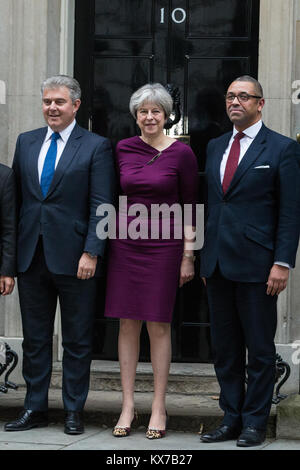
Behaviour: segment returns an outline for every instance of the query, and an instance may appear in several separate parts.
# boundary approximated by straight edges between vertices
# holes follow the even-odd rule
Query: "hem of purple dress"
[[[149,322],[153,322],[170,323],[172,322],[172,318],[165,319],[157,318],[158,319],[153,318],[149,319],[150,318],[141,318],[140,316],[136,316],[131,314],[121,313],[123,314],[104,314],[104,317],[113,318],[117,318],[121,319],[122,318],[127,319],[144,321]]]

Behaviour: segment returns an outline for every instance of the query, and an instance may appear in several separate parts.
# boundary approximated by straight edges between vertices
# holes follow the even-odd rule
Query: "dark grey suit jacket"
[[[0,163],[0,275],[14,277],[16,274],[16,230],[17,226],[16,203],[16,190],[14,173],[12,169]]]
[[[100,219],[96,214],[97,207],[103,203],[113,203],[115,177],[111,146],[109,140],[86,130],[76,124],[70,136],[57,166],[48,194],[44,199],[40,186],[38,174],[38,157],[47,131],[46,127],[21,134],[17,141],[13,165],[16,176],[19,200],[18,255],[18,272],[25,272],[29,267],[33,258],[39,237],[42,233],[45,258],[48,268],[52,273],[57,274],[76,276],[79,260],[84,250],[103,258],[105,247],[105,240],[100,240],[96,234],[96,226]],[[101,274],[102,264],[100,258],[97,264],[96,276]]]
[[[204,246],[201,251],[201,277],[211,277],[218,262],[223,275],[230,280],[244,282],[266,282],[273,263],[277,261],[288,263],[291,267],[295,266],[296,254],[299,240],[300,220],[300,144],[269,129],[264,124],[247,151],[238,167],[226,194],[223,194],[220,178],[220,164],[232,133],[228,133],[209,142],[207,150],[206,176],[208,196]]]

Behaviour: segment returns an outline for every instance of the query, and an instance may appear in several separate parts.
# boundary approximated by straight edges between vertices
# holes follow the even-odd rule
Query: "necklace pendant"
[[[146,163],[148,165],[152,164],[162,153],[163,152],[159,152],[158,154],[154,156],[151,160]]]

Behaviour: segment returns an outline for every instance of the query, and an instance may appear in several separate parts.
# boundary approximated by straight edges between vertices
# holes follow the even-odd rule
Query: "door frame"
[[[295,33],[295,24],[294,17],[297,0],[292,0],[288,2],[281,0],[274,2],[270,0],[260,0],[258,73],[258,80],[262,82],[267,102],[264,111],[264,122],[273,129],[293,138],[296,136],[291,135],[293,114],[291,97],[291,81],[295,67],[295,55],[294,44],[291,40]],[[75,63],[74,56],[76,45],[74,38],[75,28],[79,26],[75,24],[75,0],[61,0],[61,20],[60,29],[61,33],[60,62],[60,68],[59,73],[73,75]],[[295,295],[289,287],[280,297],[278,304],[278,325],[276,337],[276,342],[287,343],[292,340],[292,320],[290,315],[291,303]],[[284,119],[278,120],[278,103],[279,99]],[[277,58],[282,56],[286,57],[287,62],[283,65]],[[87,86],[82,92],[82,100],[87,96]],[[278,90],[278,83],[284,84],[284,89]],[[62,358],[61,348],[59,345],[58,358]],[[58,330],[59,339],[58,344],[61,345],[61,334]],[[88,121],[89,117],[87,112],[84,120]],[[83,57],[83,63],[88,59]],[[89,35],[87,41],[91,40]],[[285,14],[281,15],[284,10]]]

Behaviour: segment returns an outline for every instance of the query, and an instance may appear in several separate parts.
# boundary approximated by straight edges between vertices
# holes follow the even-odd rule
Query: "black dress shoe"
[[[220,442],[235,439],[240,435],[240,427],[239,429],[235,427],[225,425],[221,425],[216,429],[214,431],[208,432],[202,435],[201,434],[200,440],[204,442],[210,443],[215,442]]]
[[[36,411],[30,410],[23,410],[15,421],[10,422],[5,424],[4,429],[6,431],[23,431],[38,427],[48,427],[48,416],[47,412]]]
[[[64,433],[68,434],[75,435],[84,433],[84,427],[82,418],[80,412],[73,411],[69,411],[66,413]]]
[[[244,447],[258,446],[264,442],[266,435],[266,431],[264,430],[258,429],[252,426],[248,426],[242,430],[242,432],[237,441],[237,446]]]

